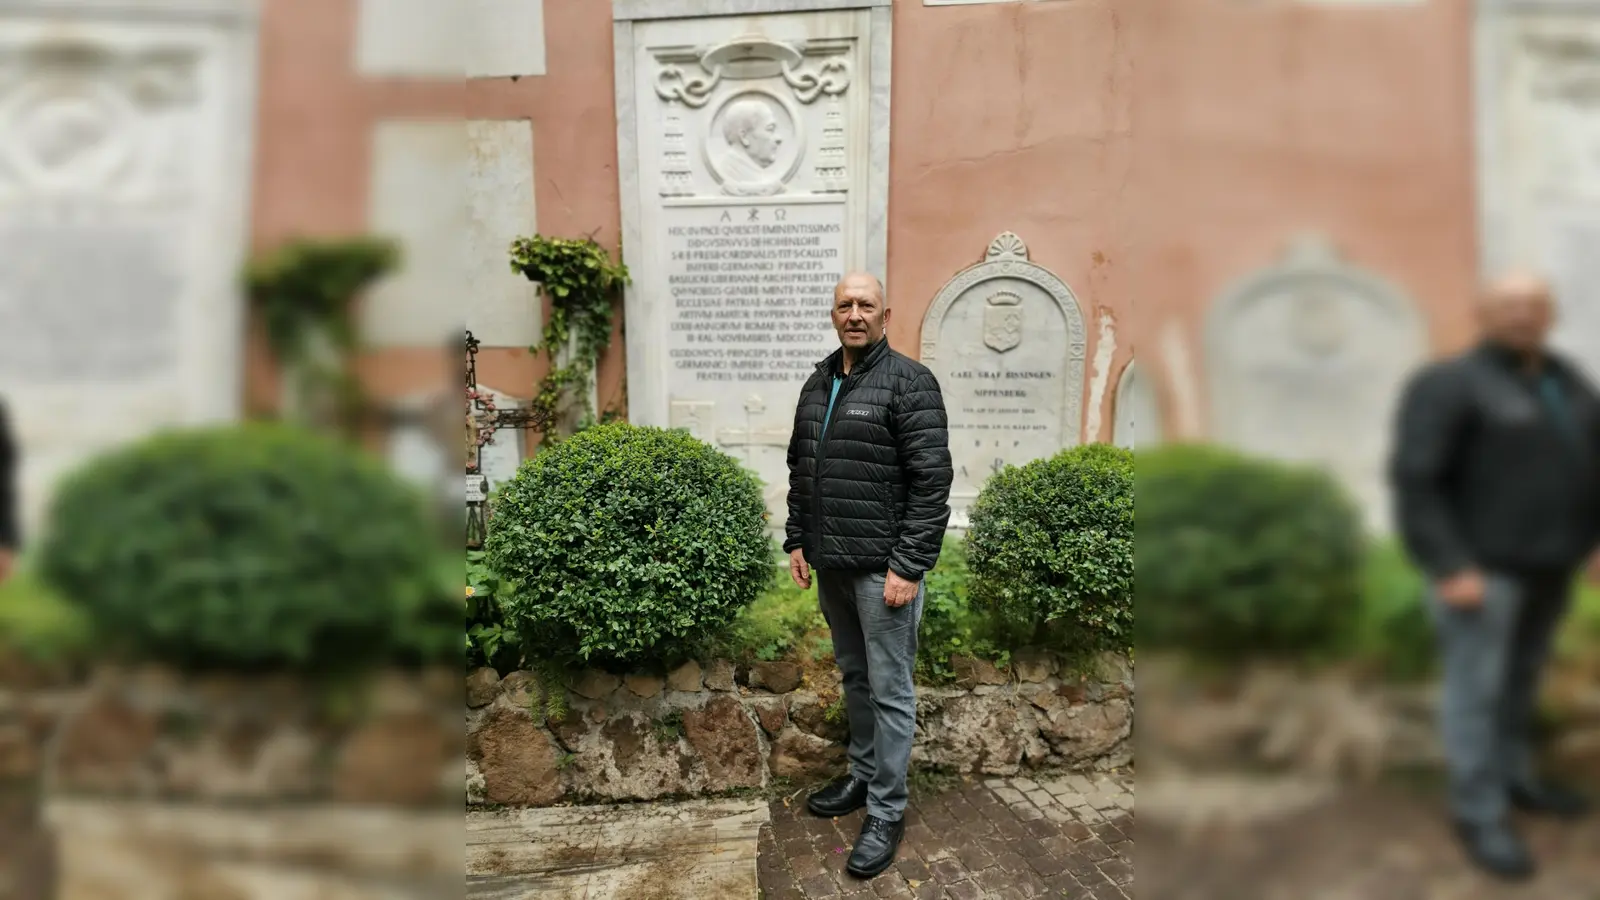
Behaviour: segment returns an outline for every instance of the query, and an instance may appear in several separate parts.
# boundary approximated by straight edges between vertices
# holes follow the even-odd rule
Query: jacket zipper
[[[818,551],[820,552],[821,538],[824,534],[823,523],[823,499],[821,487],[822,481],[821,475],[826,456],[826,446],[831,425],[831,414],[825,413],[823,428],[818,444],[814,476],[814,517],[816,524],[815,531],[818,541]],[[858,371],[846,376],[841,383],[838,395],[832,407],[841,409],[852,383],[859,373],[859,366]]]

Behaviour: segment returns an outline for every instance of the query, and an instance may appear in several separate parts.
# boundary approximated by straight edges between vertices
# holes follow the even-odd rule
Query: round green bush
[[[1361,613],[1364,533],[1359,511],[1333,477],[1320,469],[1255,459],[1228,450],[1202,445],[1168,445],[1138,454],[1139,527],[1137,553],[1140,646],[1179,648],[1198,655],[1226,659],[1242,656],[1332,652],[1345,642]]]
[[[1094,444],[1069,449],[1052,457],[1005,469],[988,479],[972,509],[967,549],[972,578],[969,593],[974,602],[992,613],[1010,640],[1067,652],[1129,649],[1132,643],[1134,554],[1134,462],[1130,452],[1110,445]]]
[[[503,578],[501,604],[508,623],[521,633],[528,658],[578,660],[609,666],[681,660],[726,626],[770,584],[776,571],[760,482],[734,459],[681,431],[614,423],[588,428],[532,457],[494,497],[485,545],[489,566]]]
[[[239,669],[275,668],[320,669],[399,660],[424,649],[436,659],[462,652],[458,605],[441,585],[439,546],[425,500],[378,460],[348,445],[283,425],[248,424],[169,432],[97,457],[63,481],[52,502],[38,556],[39,575],[63,597],[83,610],[96,633],[121,654],[193,667]]]

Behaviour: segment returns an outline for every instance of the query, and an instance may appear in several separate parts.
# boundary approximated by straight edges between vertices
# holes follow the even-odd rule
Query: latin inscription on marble
[[[216,421],[235,415],[240,395],[238,350],[244,309],[237,291],[247,233],[252,113],[235,99],[254,95],[256,33],[249,2],[154,0],[112,9],[104,4],[9,0],[0,19],[0,290],[0,381],[18,448],[17,497],[25,532],[36,530],[59,479],[87,458],[162,428]]]
[[[967,510],[989,477],[1006,467],[1048,457],[1080,440],[1086,333],[1082,315],[1069,289],[1052,273],[1028,260],[1027,249],[1016,235],[1006,233],[992,241],[984,261],[961,272],[938,294],[924,322],[922,358],[938,378],[945,399],[955,477],[951,498],[952,524],[965,525]]]
[[[172,262],[173,229],[135,216],[117,216],[100,207],[75,213],[64,207],[47,216],[37,206],[29,216],[0,216],[0,246],[5,246],[8,263],[0,268],[0,380],[15,386],[99,380],[135,379],[166,374],[179,363],[178,295],[183,285]]]
[[[620,166],[623,191],[623,253],[634,279],[626,298],[629,331],[629,417],[632,422],[683,429],[734,457],[762,479],[772,527],[781,529],[786,514],[787,450],[800,386],[839,344],[829,316],[833,289],[844,273],[861,268],[884,275],[890,11],[886,6],[797,11],[792,3],[740,3],[739,14],[616,21]]]
[[[829,316],[833,288],[844,273],[844,203],[806,203],[778,205],[694,206],[670,208],[666,217],[667,285],[673,300],[668,325],[668,352],[674,383],[802,384],[818,361],[839,345]]]

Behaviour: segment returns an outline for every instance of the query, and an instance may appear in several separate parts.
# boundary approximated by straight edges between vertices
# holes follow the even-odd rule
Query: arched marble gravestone
[[[1163,434],[1159,405],[1152,385],[1135,361],[1130,361],[1119,378],[1114,403],[1113,442],[1118,446],[1130,449],[1154,445],[1161,442]]]
[[[789,443],[799,392],[818,362],[840,347],[830,319],[834,287],[846,272],[864,270],[885,276],[887,245],[892,6],[886,0],[616,0],[612,6],[622,233],[621,248],[633,278],[625,293],[629,422],[684,429],[737,459],[762,479],[773,531],[786,526]]]
[[[1029,260],[1027,247],[1017,235],[1007,232],[992,240],[983,260],[959,273],[938,293],[923,322],[921,357],[939,379],[948,413],[955,478],[951,497],[952,527],[965,527],[969,508],[987,478],[1001,468],[1048,456],[1081,442],[1086,362],[1085,320],[1075,295],[1059,277]]]
[[[1384,469],[1392,438],[1393,413],[1405,378],[1426,358],[1426,326],[1412,302],[1391,284],[1338,258],[1332,247],[1319,237],[1298,238],[1281,261],[1244,279],[1225,292],[1207,316],[1205,336],[1211,440],[1254,454],[1285,461],[1321,464],[1333,472],[1363,507],[1369,526],[1383,532],[1389,528],[1389,504]]]

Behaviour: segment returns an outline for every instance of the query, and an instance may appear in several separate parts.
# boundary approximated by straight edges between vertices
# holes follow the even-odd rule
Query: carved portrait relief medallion
[[[707,165],[725,193],[736,196],[768,196],[781,193],[797,168],[802,154],[802,134],[796,126],[798,116],[777,96],[761,90],[748,90],[730,95],[711,118],[705,145]]]

